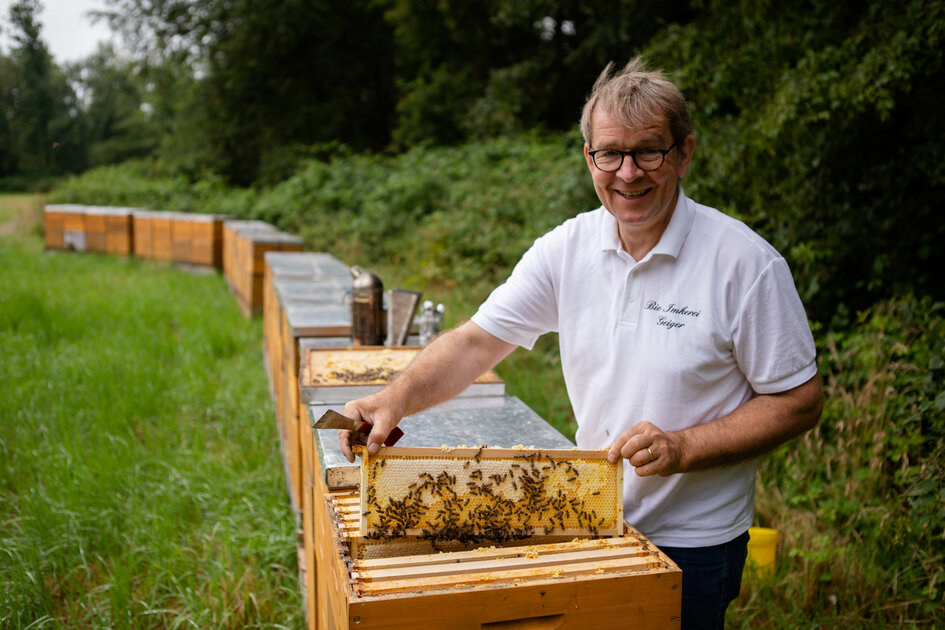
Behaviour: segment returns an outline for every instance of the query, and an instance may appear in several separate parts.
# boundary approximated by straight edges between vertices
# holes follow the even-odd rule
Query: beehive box
[[[574,539],[566,542],[482,547],[461,551],[402,555],[393,550],[387,557],[360,558],[352,554],[353,543],[363,537],[359,526],[360,496],[356,490],[329,492],[317,525],[315,619],[310,620],[309,628],[365,629],[449,628],[459,630],[549,628],[578,630],[615,627],[658,629],[680,627],[681,573],[673,562],[636,530],[628,526],[622,535],[604,538]]]
[[[66,242],[64,237],[67,216],[74,214],[84,215],[84,206],[69,204],[52,204],[44,206],[44,244],[46,249],[66,249]],[[70,223],[70,229],[75,230],[78,224],[73,219]],[[79,228],[84,236],[84,225],[79,224]]]
[[[189,263],[197,265],[210,266],[218,269],[222,268],[222,227],[225,216],[213,214],[199,214],[191,217],[191,247]]]
[[[68,250],[81,251],[86,251],[85,214],[85,206],[77,205],[62,206],[63,210],[63,248]]]
[[[241,253],[239,248],[241,240],[241,234],[251,230],[274,232],[278,231],[275,227],[262,221],[227,220],[222,225],[222,252],[223,274],[231,290],[237,297],[238,301],[242,300],[242,295],[245,290],[242,270],[244,266],[241,261]]]
[[[173,213],[170,218],[170,236],[171,258],[174,262],[178,262],[189,263],[191,258],[192,238],[192,222],[190,214],[181,212],[182,213]]]
[[[107,231],[106,222],[107,210],[103,208],[95,206],[86,206],[84,213],[84,223],[86,251],[106,253],[106,237]]]
[[[224,275],[236,295],[239,305],[248,317],[262,311],[265,256],[267,251],[301,251],[304,243],[300,238],[280,231],[267,223],[255,221],[226,221],[223,225],[223,243]]]
[[[423,347],[417,346],[409,347],[362,346],[346,348],[308,348],[303,351],[300,385],[302,401],[307,403],[320,402],[325,403],[346,402],[376,392],[409,365]],[[504,382],[492,369],[476,379],[460,396],[502,396],[505,392]]]
[[[130,256],[133,251],[133,225],[132,214],[135,209],[127,208],[110,208],[105,217],[106,227],[106,238],[105,251],[110,254],[121,256]]]
[[[153,234],[153,227],[152,218],[158,214],[154,212],[146,210],[137,210],[132,213],[132,225],[133,237],[132,250],[135,257],[148,260],[154,259]]]
[[[517,398],[503,395],[489,397],[479,396],[456,398],[403,419],[400,424],[405,433],[399,444],[407,446],[438,447],[444,444],[485,444],[510,447],[520,443],[539,444],[545,447],[567,449],[573,446],[571,442]],[[358,489],[360,481],[360,467],[358,463],[350,463],[342,456],[336,430],[315,430],[310,426],[327,410],[342,411],[343,403],[331,404],[309,404],[307,410],[309,420],[302,430],[303,476],[303,522],[306,544],[304,557],[309,569],[306,575],[309,609],[314,606],[313,601],[326,602],[326,594],[317,595],[313,581],[319,575],[324,576],[326,558],[331,557],[331,538],[325,538],[328,530],[325,499],[335,490]],[[427,554],[436,552],[428,541],[412,539],[403,543],[385,543],[378,553],[368,553],[373,557],[393,552]],[[318,344],[328,347],[322,339],[303,341],[302,347]],[[369,545],[363,544],[360,549],[367,549]]]
[[[172,234],[172,224],[177,213],[161,211],[156,211],[151,213],[151,219],[152,259],[160,261],[169,262],[173,260]]]
[[[288,465],[291,493],[293,504],[298,507],[302,481],[302,465],[299,432],[302,418],[306,417],[300,405],[299,378],[301,357],[300,342],[301,338],[324,337],[343,337],[350,343],[350,336],[338,333],[348,331],[347,325],[340,328],[334,324],[340,318],[347,324],[349,310],[345,307],[338,307],[342,312],[332,307],[312,307],[305,311],[305,326],[299,326],[297,320],[298,311],[290,306],[281,310],[281,354],[276,365],[276,406],[284,441],[284,452]]]

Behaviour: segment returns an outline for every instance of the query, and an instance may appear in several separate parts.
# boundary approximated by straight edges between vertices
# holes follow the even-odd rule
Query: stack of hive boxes
[[[383,507],[379,486],[365,483],[386,459],[426,453],[428,481],[449,478],[449,471],[479,470],[482,461],[500,449],[458,448],[454,446],[485,444],[510,448],[526,461],[544,463],[548,453],[585,455],[517,398],[508,396],[488,377],[461,396],[401,421],[405,434],[390,455],[350,465],[341,455],[336,431],[316,430],[303,439],[305,490],[304,528],[310,530],[313,557],[304,556],[309,568],[306,585],[310,628],[565,628],[612,627],[618,618],[621,627],[678,628],[681,597],[681,573],[669,558],[632,527],[589,535],[573,535],[566,522],[565,536],[543,529],[518,539],[499,541],[438,541],[427,531],[388,538],[364,529],[371,513]],[[327,398],[325,386],[306,393],[306,375],[320,350],[303,353],[302,399]],[[591,505],[599,488],[562,494],[561,501]],[[308,415],[313,422],[327,409],[341,410],[343,403],[310,402]],[[436,468],[436,460],[451,455],[467,459]],[[452,484],[464,500],[465,478]],[[541,445],[541,449],[522,448],[521,442]],[[422,471],[413,484],[425,480]],[[363,386],[351,393],[363,395]]]
[[[242,221],[232,220],[223,222],[222,233],[223,254],[222,258],[223,274],[240,307],[248,317],[257,314],[263,309],[263,286],[265,271],[265,254],[272,251],[293,252],[302,252],[304,244],[301,238],[281,231],[269,224],[261,221]]]
[[[271,251],[264,254],[265,265],[263,289],[263,344],[265,361],[275,405],[290,500],[295,510],[301,509],[300,495],[301,481],[301,454],[299,442],[300,409],[299,400],[299,351],[301,338],[342,338],[335,343],[348,343],[350,323],[351,274],[345,265],[330,255],[317,253]]]
[[[222,229],[226,216],[210,214],[138,210],[133,213],[134,249],[135,256],[145,259],[221,268],[223,254]]]
[[[57,205],[47,205],[44,209],[45,248],[50,249],[59,249],[81,251],[87,251],[86,242],[85,215],[87,206],[72,204],[61,204]]]

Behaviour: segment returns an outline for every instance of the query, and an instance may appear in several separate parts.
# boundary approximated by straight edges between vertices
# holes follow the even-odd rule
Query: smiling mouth
[[[632,192],[628,191],[623,191],[617,190],[616,193],[622,197],[629,200],[639,199],[649,193],[651,189],[649,188],[644,190]]]

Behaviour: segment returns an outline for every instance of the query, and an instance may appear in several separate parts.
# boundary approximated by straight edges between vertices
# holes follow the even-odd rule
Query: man
[[[753,489],[757,456],[815,425],[821,414],[822,396],[812,335],[786,262],[771,246],[742,223],[686,198],[680,185],[696,149],[687,107],[680,91],[659,72],[647,72],[636,59],[618,73],[609,65],[598,79],[583,111],[584,154],[602,208],[573,217],[535,242],[503,285],[496,289],[470,321],[436,339],[402,375],[381,392],[346,405],[345,413],[374,422],[367,447],[373,453],[400,419],[449,398],[521,345],[529,349],[543,332],[559,332],[562,370],[578,423],[576,439],[579,449],[608,448],[612,462],[622,457],[636,474],[625,474],[625,518],[674,559],[683,571],[683,628],[722,628],[727,605],[738,595],[753,511]],[[340,434],[343,452],[352,460],[349,433]]]

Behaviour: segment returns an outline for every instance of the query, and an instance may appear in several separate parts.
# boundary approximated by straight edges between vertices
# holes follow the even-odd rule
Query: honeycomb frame
[[[356,452],[361,456],[360,530],[366,539],[387,541],[415,537],[433,542],[458,541],[464,544],[503,543],[540,536],[606,537],[623,534],[622,465],[607,461],[607,450],[492,448],[459,448],[383,447],[373,456],[360,447]]]

